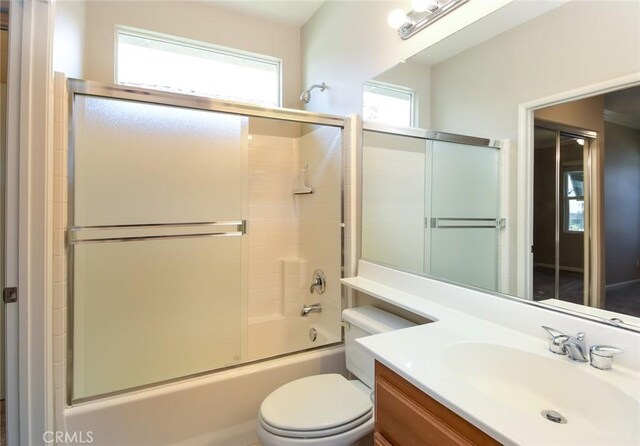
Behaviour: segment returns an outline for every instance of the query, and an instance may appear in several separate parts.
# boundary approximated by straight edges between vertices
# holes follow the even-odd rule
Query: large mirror
[[[366,82],[363,87],[362,258],[397,268],[604,318],[612,322],[640,327],[640,1],[514,2]]]

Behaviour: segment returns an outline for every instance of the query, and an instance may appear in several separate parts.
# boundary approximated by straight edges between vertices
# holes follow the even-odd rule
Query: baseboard
[[[605,288],[607,290],[613,289],[629,285],[631,284],[640,282],[640,278],[636,279],[630,280],[629,281],[619,282],[612,284],[606,285]]]
[[[583,273],[584,269],[583,268],[567,266],[562,266],[562,265],[558,268],[562,271],[575,272]],[[551,264],[541,263],[534,263],[533,266],[534,268],[537,267],[548,269],[555,269],[555,265]]]

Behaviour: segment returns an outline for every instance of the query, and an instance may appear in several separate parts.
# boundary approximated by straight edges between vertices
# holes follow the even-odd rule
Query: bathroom
[[[612,186],[605,171],[613,123],[634,139],[640,118],[635,98],[613,101],[640,86],[640,4],[636,1],[524,1],[516,0],[418,1],[26,1],[1,3],[8,50],[3,49],[3,188],[3,359],[6,444],[194,445],[319,444],[638,444],[640,438],[640,322],[635,314],[607,306],[609,293],[640,279],[633,252],[627,261],[630,276],[609,284],[607,222],[617,216],[605,214]],[[580,305],[562,297],[563,263],[555,257],[555,293],[543,301],[536,295],[536,269],[545,263],[534,258],[534,157],[537,128],[557,131],[554,147],[561,154],[563,136],[584,142],[583,181],[565,203],[580,202],[581,215],[570,214],[573,231],[562,230],[564,212],[556,205],[554,231],[558,241],[574,232],[578,216],[584,253]],[[580,102],[602,96],[597,126],[587,119]],[[553,108],[576,103],[569,120]],[[557,157],[556,169],[575,166]],[[625,154],[640,149],[625,142]],[[640,200],[631,192],[628,209]],[[617,244],[613,256],[626,257]],[[565,186],[556,176],[556,193]]]

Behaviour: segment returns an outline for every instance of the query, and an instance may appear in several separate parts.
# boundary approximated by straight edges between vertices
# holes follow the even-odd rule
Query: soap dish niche
[[[305,163],[301,169],[299,174],[296,180],[296,184],[293,190],[293,195],[304,195],[313,193],[313,188],[308,185],[308,174],[309,166]]]

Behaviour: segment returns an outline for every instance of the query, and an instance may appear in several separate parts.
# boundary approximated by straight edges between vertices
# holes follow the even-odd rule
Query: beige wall
[[[600,135],[604,135],[604,96],[600,95],[594,97],[570,102],[540,109],[535,112],[535,118],[576,127],[585,130],[595,131]]]
[[[84,77],[85,57],[85,40],[86,36],[85,15],[86,13],[85,2],[81,1],[63,0],[58,0],[55,4],[55,22],[53,67],[55,72],[63,72],[67,77],[80,78]]]
[[[283,59],[283,107],[299,108],[300,80],[300,29],[295,26],[288,26],[216,8],[210,4],[191,2],[167,1],[150,2],[140,1],[121,2],[117,1],[91,1],[86,3],[87,14],[86,19],[87,38],[86,47],[86,79],[114,83],[114,38],[116,25],[122,25],[210,43]]]
[[[410,9],[410,0],[380,1],[365,0],[361,1],[326,1],[302,29],[302,57],[303,85],[325,81],[330,89],[324,94],[317,94],[305,108],[312,111],[341,114],[362,113],[362,86],[365,81],[372,78],[479,19],[487,14],[513,2],[513,0],[484,0],[469,3],[455,13],[443,18],[428,28],[408,40],[401,40],[396,32],[387,25],[387,17],[390,11],[396,8]]]
[[[640,69],[640,2],[600,1],[589,2],[574,0],[561,7],[432,67],[432,127],[444,131],[494,138],[517,139],[518,105],[533,100],[626,75],[638,73]]]

